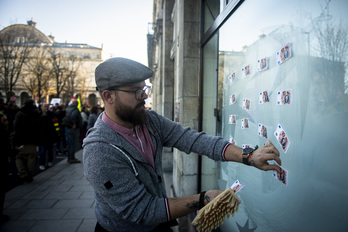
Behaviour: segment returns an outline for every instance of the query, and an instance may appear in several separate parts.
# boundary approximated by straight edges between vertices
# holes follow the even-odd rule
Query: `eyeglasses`
[[[135,94],[135,99],[137,100],[141,100],[144,96],[145,93],[148,97],[150,93],[152,88],[150,87],[152,86],[144,86],[144,88],[142,89],[138,89],[134,91],[127,90],[115,89],[109,89],[111,90],[124,92],[133,93]]]

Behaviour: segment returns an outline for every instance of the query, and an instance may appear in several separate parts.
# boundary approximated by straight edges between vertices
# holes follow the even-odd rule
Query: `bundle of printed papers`
[[[234,216],[234,213],[238,211],[239,205],[241,201],[235,193],[239,191],[244,185],[239,184],[238,179],[231,187],[227,189],[217,196],[214,200],[210,202],[201,209],[195,218],[192,223],[198,231],[209,232],[214,229],[220,226],[223,222],[226,216],[229,219],[230,215]]]

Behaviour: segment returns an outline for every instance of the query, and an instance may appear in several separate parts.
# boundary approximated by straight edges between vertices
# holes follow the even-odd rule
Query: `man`
[[[57,118],[59,125],[59,130],[60,134],[58,139],[57,146],[56,145],[58,155],[62,155],[66,153],[67,151],[67,145],[66,136],[65,127],[62,122],[63,122],[63,118],[65,117],[66,111],[66,107],[63,103],[62,105],[58,105],[56,110],[54,113],[56,118]]]
[[[0,224],[4,224],[3,223],[8,221],[9,220],[9,216],[3,214],[3,211],[6,193],[8,191],[10,183],[9,181],[10,161],[13,155],[13,151],[10,139],[10,134],[8,130],[8,123],[7,116],[4,114],[0,112],[0,143],[1,151],[0,160],[1,158],[0,165],[0,183],[1,187],[0,192]]]
[[[46,169],[46,160],[47,162],[47,166],[49,167],[53,166],[53,146],[58,140],[58,136],[54,123],[55,116],[53,112],[49,110],[49,105],[46,103],[42,103],[40,107],[40,111],[39,112],[41,116],[40,123],[41,142],[39,148],[39,169],[42,171]]]
[[[98,110],[99,106],[95,105],[94,107],[93,105],[90,111],[90,114],[88,118],[87,130],[88,130],[94,126],[95,122],[97,119]]]
[[[82,125],[82,118],[80,112],[77,107],[78,106],[78,102],[77,100],[73,100],[71,104],[70,103],[66,110],[66,115],[63,120],[63,124],[65,125],[67,130],[68,154],[68,162],[72,164],[73,163],[80,163],[81,161],[75,158],[75,153],[79,150],[81,146],[80,141],[80,129]]]
[[[15,146],[19,151],[16,156],[16,165],[18,170],[18,174],[22,182],[26,181],[28,183],[33,181],[33,175],[34,173],[37,154],[37,147],[40,142],[40,115],[32,99],[29,99],[25,101],[24,105],[16,115],[14,122],[14,142]]]
[[[162,147],[174,147],[187,153],[193,152],[210,157],[215,160],[226,161],[244,162],[263,170],[280,170],[278,166],[268,164],[267,160],[276,160],[280,165],[279,152],[270,142],[256,150],[244,151],[249,154],[242,155],[242,149],[231,144],[220,137],[206,135],[205,133],[185,128],[153,111],[145,110],[145,101],[149,93],[149,87],[145,86],[145,80],[152,76],[153,72],[145,66],[134,61],[122,58],[112,58],[97,66],[95,73],[95,77],[97,88],[100,93],[105,105],[105,111],[98,118],[93,128],[89,130],[88,136],[84,141],[84,152],[83,159],[85,175],[94,189],[96,198],[95,209],[97,220],[95,231],[172,231],[169,227],[170,221],[188,214],[202,207],[223,191],[219,190],[211,190],[204,193],[189,196],[174,198],[167,198],[163,181],[162,158]]]

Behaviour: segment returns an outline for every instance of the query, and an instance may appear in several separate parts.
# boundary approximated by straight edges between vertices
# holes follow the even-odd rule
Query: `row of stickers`
[[[276,105],[290,105],[292,102],[292,91],[290,88],[289,90],[285,90],[277,91],[276,100]],[[259,104],[263,104],[271,102],[270,101],[268,90],[264,90],[263,92],[259,92]],[[251,100],[247,98],[243,98],[243,103],[242,108],[248,111],[249,111],[251,107]],[[229,98],[229,104],[231,105],[236,103],[237,99],[236,94],[233,93]]]
[[[276,61],[278,65],[279,65],[286,61],[292,57],[292,52],[291,45],[288,43],[278,51],[277,50],[276,57]],[[267,70],[269,67],[269,57],[264,57],[257,61],[257,71],[260,72]],[[242,78],[246,78],[252,74],[251,70],[252,68],[250,64],[247,65],[241,69],[242,73]],[[228,76],[230,84],[233,84],[236,78],[236,74],[234,71],[232,74]]]
[[[274,133],[274,137],[275,136],[283,151],[286,153],[290,145],[290,141],[286,133],[280,124],[278,123],[277,127]],[[259,123],[258,124],[258,135],[263,138],[268,139],[268,130],[266,125]],[[244,129],[249,129],[249,120],[248,118],[245,118],[241,119],[242,124],[241,128]],[[232,124],[236,124],[235,119],[236,115],[230,115],[230,121],[232,121],[231,125]],[[231,135],[230,137],[230,141],[232,144],[236,144],[235,140]],[[251,147],[251,145],[245,144],[243,144],[243,148]]]
[[[282,126],[278,123],[277,127],[274,134],[284,153],[286,153],[290,145],[290,141],[287,135]],[[292,89],[277,91],[276,100],[276,105],[288,105],[292,104]],[[276,54],[276,61],[279,66],[281,64],[292,57],[291,45],[289,43],[282,47]],[[288,180],[288,171],[280,166],[281,172],[273,171],[273,176],[287,186]],[[259,72],[267,70],[269,67],[269,57],[265,57],[257,61],[257,71]],[[268,131],[267,126],[261,123],[258,123],[258,135],[263,138],[268,139]],[[264,104],[270,102],[269,94],[268,90],[263,90],[265,91],[259,92],[259,104]],[[242,78],[245,78],[251,75],[251,65],[247,65],[241,69],[242,73]],[[251,108],[251,100],[247,98],[243,98],[243,103],[242,108],[248,112]],[[244,117],[241,121],[241,129],[249,129],[249,119]],[[236,94],[233,93],[230,97],[229,105],[235,104],[237,100],[236,98]],[[236,124],[236,115],[229,115],[229,124]],[[228,76],[230,83],[232,85],[236,78],[235,72]],[[230,135],[230,141],[232,144],[236,144],[234,138]],[[251,147],[251,144],[243,144],[242,147],[244,148]],[[279,166],[276,162],[274,163]]]

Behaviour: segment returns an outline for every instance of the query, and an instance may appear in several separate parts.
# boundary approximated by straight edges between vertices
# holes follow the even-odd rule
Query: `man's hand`
[[[207,191],[204,198],[204,205],[208,204],[210,202],[215,199],[218,195],[224,191],[225,190],[209,190],[211,191]]]
[[[196,195],[174,198],[168,198],[168,202],[170,211],[171,219],[175,219],[186,215],[199,209],[200,194],[196,194]],[[210,190],[205,193],[204,198],[204,205],[208,204],[208,203],[216,198],[223,190]]]
[[[279,157],[280,153],[270,141],[267,141],[264,145],[253,152],[249,158],[249,161],[250,165],[254,166],[259,169],[267,171],[268,170],[276,170],[279,174],[280,172],[280,168],[276,165],[270,165],[267,161],[274,160],[280,165],[281,165],[281,161]],[[242,156],[242,148],[236,146],[231,144],[227,148],[225,153],[225,157],[226,161],[233,161],[243,163]]]
[[[279,157],[280,153],[270,141],[267,141],[264,145],[253,152],[249,159],[249,161],[250,165],[255,166],[255,167],[265,171],[270,170],[276,170],[279,174],[280,172],[280,168],[276,165],[270,165],[267,161],[274,160],[280,165],[281,165],[281,161]]]

